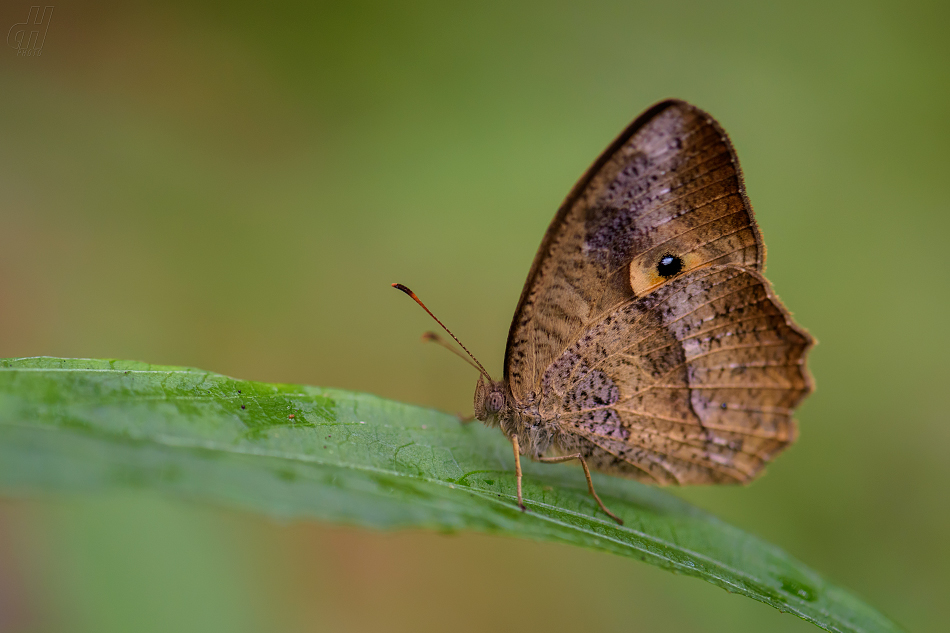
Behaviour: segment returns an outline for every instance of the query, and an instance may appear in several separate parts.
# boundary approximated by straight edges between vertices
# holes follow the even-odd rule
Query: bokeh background
[[[769,252],[769,275],[784,301],[821,342],[809,360],[819,388],[800,410],[801,440],[749,488],[687,489],[676,493],[787,550],[913,631],[942,631],[950,619],[950,421],[947,410],[950,238],[950,5],[944,2],[698,2],[246,3],[193,0],[186,2],[57,2],[39,58],[0,47],[0,356],[114,357],[204,368],[242,378],[344,387],[451,411],[469,411],[476,375],[468,366],[417,337],[432,325],[421,310],[387,286],[396,280],[411,285],[492,371],[499,374],[508,324],[531,260],[550,219],[576,178],[626,124],[652,103],[672,95],[692,101],[721,120],[737,148]],[[0,497],[0,631],[482,631],[486,630],[807,631],[805,622],[703,583],[605,554],[476,534],[384,533],[304,522],[287,524],[240,512],[134,493],[79,497]],[[0,3],[0,33],[26,18],[31,2]]]

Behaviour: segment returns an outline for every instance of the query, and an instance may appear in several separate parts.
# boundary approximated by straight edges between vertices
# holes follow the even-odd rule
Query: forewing
[[[640,300],[627,302],[590,327],[549,368],[543,379],[541,406],[559,410],[561,451],[582,451],[596,469],[662,484],[691,484],[750,481],[770,459],[794,441],[797,433],[792,411],[811,390],[811,380],[803,363],[813,339],[795,323],[759,272],[735,266],[705,267],[682,276]]]
[[[726,134],[708,114],[682,101],[668,101],[656,105],[631,124],[589,169],[565,200],[547,232],[530,271],[509,331],[504,372],[515,400],[523,403],[537,396],[543,372],[585,329],[621,304],[654,291],[670,280],[657,274],[657,262],[667,254],[675,254],[683,263],[680,275],[705,265],[736,263],[755,270],[762,270],[765,251],[745,193],[738,162]]]

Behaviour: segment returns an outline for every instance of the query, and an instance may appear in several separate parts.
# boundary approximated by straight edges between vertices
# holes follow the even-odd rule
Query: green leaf
[[[579,469],[525,463],[525,513],[516,508],[512,448],[500,433],[477,424],[462,426],[454,416],[361,394],[321,388],[243,381],[204,371],[123,361],[32,358],[0,361],[0,485],[6,494],[40,491],[88,491],[136,487],[227,504],[283,517],[303,517],[382,528],[423,527],[447,531],[476,530],[577,545],[635,558],[675,572],[694,576],[796,615],[830,631],[897,631],[897,627],[882,615],[778,549],[723,522],[658,489],[625,480],[596,476],[596,487],[607,505],[626,521],[621,527],[598,511]]]

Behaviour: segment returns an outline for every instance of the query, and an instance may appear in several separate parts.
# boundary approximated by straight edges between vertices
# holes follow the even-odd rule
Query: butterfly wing
[[[511,325],[506,349],[505,375],[515,401],[524,403],[538,397],[542,375],[553,361],[588,328],[619,305],[648,294],[669,281],[657,273],[657,262],[670,253],[680,259],[680,275],[709,264],[738,264],[761,272],[766,254],[744,188],[736,155],[723,130],[708,114],[682,101],[666,101],[653,106],[626,129],[590,168],[567,197],[546,234],[532,266]]]
[[[543,418],[559,420],[555,450],[581,453],[599,470],[663,484],[745,482],[753,478],[767,461],[796,438],[793,410],[813,388],[803,361],[813,339],[794,323],[763,276],[765,249],[745,193],[737,157],[723,130],[709,115],[682,101],[666,101],[643,113],[599,158],[569,194],[547,232],[533,264],[512,323],[506,351],[505,373],[514,402],[537,407]]]
[[[595,469],[661,484],[689,484],[750,481],[765,463],[797,437],[792,412],[813,387],[803,361],[813,339],[796,325],[759,272],[738,266],[706,266],[673,280],[642,299],[627,301],[591,327],[550,365],[543,378],[542,401],[557,402],[561,427],[560,450],[585,454]]]

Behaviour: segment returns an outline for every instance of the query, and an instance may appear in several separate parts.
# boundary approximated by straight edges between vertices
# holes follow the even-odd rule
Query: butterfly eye
[[[494,413],[501,411],[504,405],[504,400],[502,394],[498,392],[492,392],[489,398],[488,405],[489,411]]]
[[[660,276],[668,278],[674,276],[683,270],[683,260],[678,256],[670,254],[665,254],[659,261],[657,265],[657,272]]]

